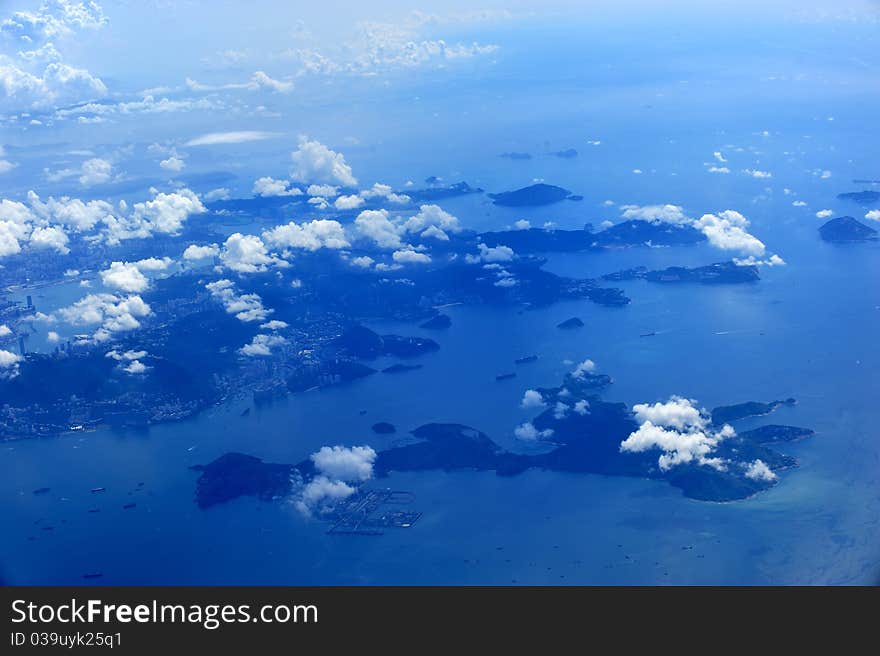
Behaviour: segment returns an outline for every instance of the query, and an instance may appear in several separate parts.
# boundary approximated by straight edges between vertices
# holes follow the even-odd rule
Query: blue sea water
[[[880,577],[880,436],[878,432],[880,293],[880,244],[833,246],[818,240],[816,210],[859,216],[859,208],[834,199],[855,178],[877,178],[876,92],[839,78],[806,87],[793,82],[798,63],[777,58],[779,81],[708,78],[693,62],[639,81],[619,67],[587,80],[559,71],[551,80],[523,43],[516,85],[502,75],[405,95],[392,89],[373,106],[358,106],[359,126],[334,119],[352,108],[329,106],[322,121],[304,112],[303,122],[330,142],[356,132],[361,144],[345,150],[361,178],[401,184],[435,174],[500,192],[542,179],[584,195],[586,200],[533,209],[497,208],[481,195],[441,203],[473,229],[499,229],[521,218],[571,228],[620,217],[619,204],[678,203],[692,215],[732,208],[750,217],[754,233],[788,265],[764,270],[757,285],[715,286],[620,283],[634,302],[626,308],[605,308],[586,302],[567,302],[536,310],[457,306],[446,309],[454,324],[439,336],[409,324],[374,324],[375,329],[433,336],[442,349],[421,359],[424,368],[397,376],[378,374],[349,385],[297,395],[240,416],[250,401],[240,399],[183,422],[132,432],[100,432],[0,444],[1,575],[16,583],[83,583],[82,574],[102,571],[101,583],[373,584],[644,583],[866,583]],[[275,462],[297,462],[325,444],[369,444],[379,450],[397,438],[372,434],[370,424],[388,420],[402,432],[431,421],[459,422],[481,429],[506,448],[527,449],[512,436],[514,427],[532,416],[518,406],[525,388],[556,385],[573,363],[588,357],[615,380],[604,396],[631,404],[685,395],[708,409],[720,404],[796,397],[799,405],[738,424],[740,430],[770,422],[811,427],[815,437],[779,449],[796,457],[801,467],[781,474],[779,486],[745,501],[723,504],[691,501],[663,482],[534,471],[510,478],[468,471],[398,474],[374,483],[413,492],[422,517],[414,526],[377,537],[331,536],[317,520],[304,518],[288,503],[243,498],[202,512],[192,501],[197,474],[187,469],[234,449]],[[643,249],[549,257],[547,269],[563,275],[590,277],[634,266],[700,265],[727,259],[729,254],[703,247]],[[69,285],[35,294],[46,312],[89,291]],[[715,150],[723,152],[735,173],[725,176],[705,172]],[[513,359],[534,353],[540,360],[517,368],[518,378],[496,383],[494,375],[513,370]],[[267,161],[287,166],[281,151],[264,154],[253,174],[268,174]],[[585,320],[581,331],[559,331],[555,324],[574,315]],[[735,174],[745,167],[773,170],[772,181]],[[496,155],[515,150],[532,152],[532,161],[509,161]],[[573,147],[581,154],[573,160],[551,157],[547,152]]]

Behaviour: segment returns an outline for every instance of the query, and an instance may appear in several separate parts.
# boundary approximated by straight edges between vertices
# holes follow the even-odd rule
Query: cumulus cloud
[[[297,187],[291,187],[288,180],[275,179],[267,176],[268,177],[262,177],[256,180],[253,187],[253,193],[258,196],[268,197],[291,196],[298,196],[303,194],[302,190]]]
[[[240,348],[239,352],[243,355],[250,357],[262,356],[266,357],[271,355],[272,348],[284,345],[288,341],[281,336],[275,335],[263,334],[261,333],[254,336],[251,342]]]
[[[140,327],[140,320],[150,315],[152,311],[149,305],[138,295],[121,296],[108,293],[90,294],[71,305],[60,309],[51,316],[57,317],[74,326],[98,326],[91,338],[97,342],[103,342],[113,338],[118,333],[131,331]]]
[[[295,248],[316,251],[322,248],[339,249],[350,247],[343,226],[335,220],[320,219],[298,224],[292,221],[288,224],[277,226],[262,233],[262,237],[266,244],[275,249]]]
[[[148,272],[155,274],[166,271],[174,262],[168,257],[160,258],[151,257],[134,262],[113,261],[108,269],[100,272],[102,283],[107,287],[130,293],[144,291],[149,285],[149,279],[143,273]]]
[[[596,368],[595,362],[590,359],[586,359],[579,363],[571,373],[572,377],[579,380],[583,379],[586,375],[594,372]]]
[[[500,245],[493,247],[489,247],[482,243],[478,244],[479,255],[466,255],[465,260],[470,263],[486,262],[490,263],[512,261],[516,255],[513,249],[504,245]]]
[[[127,365],[121,369],[128,374],[133,375],[137,375],[144,374],[148,370],[147,366],[138,360],[134,360]]]
[[[357,217],[354,223],[356,231],[362,236],[371,240],[381,248],[399,248],[402,244],[397,226],[392,222],[388,211],[384,209],[378,210],[364,210]]]
[[[195,261],[206,260],[210,258],[214,258],[219,255],[220,249],[217,244],[203,245],[190,244],[184,251],[182,256],[184,260],[191,261]]]
[[[744,169],[743,172],[746,175],[755,178],[761,179],[765,179],[772,178],[772,174],[771,172],[755,169]]]
[[[159,166],[164,170],[171,172],[181,172],[185,167],[185,163],[183,159],[176,155],[172,155],[164,160],[160,161]]]
[[[291,158],[293,162],[291,177],[298,182],[337,185],[345,187],[352,187],[357,185],[357,181],[343,155],[332,150],[318,141],[302,137],[297,150],[292,153]]]
[[[286,262],[268,254],[266,247],[260,237],[253,235],[244,235],[240,233],[232,233],[225,242],[220,257],[222,264],[231,270],[241,273],[249,273],[264,272],[271,266],[287,266]]]
[[[765,253],[765,246],[762,242],[747,231],[750,222],[740,213],[732,210],[726,210],[715,214],[705,214],[698,220],[694,222],[694,226],[702,231],[712,245],[719,249],[739,251],[744,254],[759,257]]]
[[[204,285],[214,298],[222,303],[226,312],[233,315],[242,322],[266,321],[273,310],[264,307],[260,296],[254,293],[240,294],[236,291],[234,283],[226,278]]]
[[[682,206],[667,204],[663,205],[650,205],[646,206],[630,205],[621,205],[623,219],[634,219],[655,222],[661,222],[673,224],[688,224],[691,220],[685,215]]]
[[[19,373],[19,364],[23,358],[16,354],[7,350],[0,349],[0,379],[10,379],[16,377]]]
[[[529,221],[525,219],[518,219],[514,224],[514,228],[518,230],[526,230],[531,228],[531,225]]]
[[[82,163],[78,168],[67,168],[54,172],[46,171],[47,179],[51,182],[55,182],[76,176],[80,185],[84,187],[89,187],[108,183],[115,179],[113,164],[108,160],[100,158],[89,158]]]
[[[307,515],[317,511],[321,511],[356,492],[358,485],[371,479],[373,475],[373,467],[377,454],[370,446],[345,447],[341,446],[325,446],[310,456],[317,473],[308,483],[304,484],[294,498],[294,506]]]
[[[149,285],[149,281],[134,263],[130,263],[118,261],[113,261],[109,269],[99,272],[103,283],[106,287],[126,292],[143,292]]]
[[[717,431],[710,428],[706,413],[694,406],[694,401],[680,397],[672,396],[667,403],[638,404],[633,407],[633,412],[640,425],[638,429],[630,434],[620,445],[620,452],[643,452],[653,450],[663,451],[658,460],[658,465],[663,472],[679,464],[692,463],[709,466],[721,470],[726,470],[726,464],[722,459],[710,456],[721,442],[735,435],[734,429],[727,424]]]
[[[769,258],[763,259],[759,259],[752,256],[745,258],[733,258],[734,263],[739,266],[767,266],[771,267],[776,266],[782,266],[786,264],[784,260],[778,254],[772,254]]]
[[[523,409],[541,408],[545,406],[545,402],[540,392],[533,389],[528,389],[524,394],[520,404]]]
[[[340,446],[324,446],[317,452],[311,455],[311,459],[319,472],[331,478],[351,482],[363,482],[373,477],[373,465],[377,454],[371,447],[367,446],[344,447]]]
[[[338,197],[334,202],[334,207],[339,210],[349,210],[356,209],[365,204],[366,201],[359,195],[344,195]]]
[[[5,337],[6,337],[12,334],[12,330],[5,324],[0,324],[0,338]]]
[[[403,225],[404,232],[411,233],[418,233],[424,236],[431,236],[446,239],[449,232],[458,233],[462,229],[458,218],[447,212],[438,206],[433,204],[420,205],[419,212],[405,221]],[[433,234],[425,235],[428,230],[433,230]]]
[[[428,263],[432,262],[430,256],[424,253],[420,253],[411,249],[403,249],[393,252],[392,257],[393,261],[400,264]]]
[[[829,209],[824,209],[816,212],[816,217],[822,219],[830,217],[833,215],[833,211]]]
[[[546,429],[539,432],[531,422],[526,422],[514,428],[514,436],[518,439],[525,441],[534,441],[540,439],[545,439],[551,437],[555,432],[551,429]]]
[[[871,210],[866,213],[864,218],[871,220],[880,221],[880,210]]]
[[[757,459],[752,462],[747,464],[745,474],[746,477],[753,480],[767,482],[773,482],[777,480],[777,476],[761,459]]]
[[[316,197],[330,198],[337,196],[339,192],[339,188],[336,186],[328,184],[311,184],[307,187],[306,192],[309,196]]]

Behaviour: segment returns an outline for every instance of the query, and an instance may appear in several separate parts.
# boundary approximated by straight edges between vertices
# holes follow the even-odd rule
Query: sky
[[[34,0],[3,2],[0,9],[0,179],[6,199],[24,202],[29,194],[141,202],[152,193],[188,187],[201,194],[251,195],[254,180],[287,176],[290,153],[304,136],[344,154],[368,185],[379,181],[399,186],[424,171],[403,170],[418,144],[462,149],[496,130],[521,135],[539,122],[551,131],[554,124],[610,116],[627,117],[626,132],[633,142],[658,130],[638,112],[640,108],[662,106],[666,131],[733,128],[743,120],[742,103],[749,102],[749,120],[776,119],[803,99],[836,117],[861,106],[859,98],[877,91],[876,29],[880,13],[878,2],[503,2],[446,2],[427,11],[407,2],[349,3],[211,2]],[[231,173],[239,179],[225,181],[220,173]]]

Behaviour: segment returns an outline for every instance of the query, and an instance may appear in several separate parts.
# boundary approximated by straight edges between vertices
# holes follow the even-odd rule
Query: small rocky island
[[[732,261],[727,261],[704,266],[691,268],[674,266],[662,270],[650,271],[643,266],[604,275],[602,280],[613,281],[621,281],[642,279],[658,283],[690,283],[713,284],[731,284],[755,282],[761,279],[757,266],[745,264],[740,265]]]
[[[861,222],[850,216],[843,216],[828,221],[819,228],[820,237],[825,241],[834,243],[857,242],[877,239],[877,231]]]
[[[580,328],[584,326],[584,322],[578,317],[572,317],[558,324],[557,328],[565,330],[570,330]]]
[[[543,206],[552,204],[572,197],[571,192],[561,187],[540,183],[530,186],[507,192],[488,194],[493,201],[495,205],[510,207]]]
[[[880,202],[880,191],[870,190],[863,190],[865,191],[849,192],[838,194],[838,199],[850,201],[865,205],[871,205]]]

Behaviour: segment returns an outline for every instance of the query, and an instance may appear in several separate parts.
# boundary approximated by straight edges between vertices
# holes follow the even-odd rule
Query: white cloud
[[[745,476],[753,480],[771,482],[776,481],[778,477],[762,460],[756,458],[756,460],[748,464],[746,469]]]
[[[733,428],[725,424],[718,432],[709,428],[709,422],[704,412],[696,408],[691,400],[673,396],[667,403],[638,404],[633,407],[635,418],[642,423],[638,429],[630,434],[620,445],[620,452],[643,452],[656,449],[663,451],[658,460],[660,469],[665,471],[678,464],[693,463],[710,466],[720,470],[726,469],[726,463],[720,459],[710,456],[720,442],[735,435]]]
[[[253,191],[255,195],[266,197],[293,196],[298,196],[303,194],[302,190],[296,187],[291,187],[288,180],[275,179],[271,177],[266,176],[258,179],[254,182]]]
[[[626,219],[635,219],[654,222],[661,222],[673,224],[685,224],[690,222],[690,219],[685,215],[682,207],[677,205],[666,204],[664,205],[650,205],[646,206],[630,205],[621,205],[622,217]]]
[[[149,281],[134,263],[115,261],[111,263],[109,269],[99,272],[103,283],[106,287],[130,293],[135,292],[143,292],[149,285]]]
[[[324,446],[317,452],[312,454],[311,458],[317,470],[322,474],[334,479],[350,482],[363,482],[373,477],[373,467],[377,454],[371,447],[367,446],[344,447],[340,446]]]
[[[220,200],[225,200],[230,198],[231,194],[230,190],[227,188],[216,188],[202,195],[205,201],[210,202]]]
[[[217,257],[220,251],[218,244],[200,245],[191,244],[183,251],[183,260],[193,261],[204,260]]]
[[[694,226],[702,231],[713,246],[723,250],[735,250],[747,255],[762,256],[765,251],[765,245],[745,229],[750,225],[748,221],[741,213],[731,210],[726,210],[717,214],[705,214],[698,220],[694,222]]]
[[[436,230],[442,231],[444,234],[448,232],[457,233],[462,229],[458,218],[448,213],[438,206],[433,204],[420,205],[419,212],[405,221],[403,225],[403,230],[408,233],[421,233],[424,237],[424,231],[431,228],[435,229],[434,237],[436,235]]]
[[[525,441],[534,441],[539,439],[552,437],[555,432],[551,429],[546,429],[539,432],[531,422],[526,422],[514,428],[514,436],[518,439]]]
[[[267,357],[271,355],[271,351],[273,347],[277,347],[287,343],[286,339],[277,335],[270,335],[261,333],[254,336],[251,342],[238,349],[241,354],[249,357],[262,356]]]
[[[866,213],[864,218],[871,220],[880,221],[880,210],[871,210]]]
[[[640,422],[650,421],[656,425],[671,427],[681,430],[691,426],[705,427],[705,418],[699,409],[693,405],[694,401],[681,397],[673,396],[666,403],[644,404],[637,404],[633,406],[633,412],[636,418]]]
[[[582,416],[588,414],[590,406],[588,400],[582,399],[576,402],[573,408],[574,412]]]
[[[137,375],[145,373],[147,371],[148,367],[138,360],[134,360],[126,366],[122,368],[123,371],[131,375]]]
[[[68,254],[70,251],[68,247],[69,237],[60,226],[50,226],[48,227],[35,227],[31,233],[29,243],[31,247],[39,249],[52,249],[61,254]]]
[[[105,355],[105,357],[121,362],[128,362],[141,359],[148,355],[147,351],[141,350],[142,351],[129,350],[124,352],[120,352],[114,349],[109,351]]]
[[[366,256],[360,256],[352,259],[351,264],[358,267],[367,269],[372,266],[374,262],[373,258]]]
[[[531,228],[531,225],[529,221],[525,219],[518,219],[514,224],[514,228],[518,230],[526,230]]]
[[[339,210],[348,210],[355,209],[365,204],[365,200],[359,195],[345,195],[337,197],[334,203],[334,207]]]
[[[594,372],[596,368],[595,362],[590,359],[586,359],[578,364],[571,373],[573,377],[579,380],[583,379],[586,374],[590,374]]]
[[[309,196],[316,197],[330,198],[338,195],[340,189],[336,186],[327,184],[311,184],[307,187],[306,192]]]
[[[821,219],[826,218],[827,218],[833,215],[833,211],[829,209],[822,209],[824,210],[817,211],[815,215],[816,215],[816,217]]]
[[[246,294],[237,294],[234,283],[226,278],[205,285],[206,289],[211,293],[212,297],[220,301],[223,305],[227,313],[232,314],[242,322],[252,322],[256,321],[265,322],[273,311],[264,307],[260,296],[254,293]]]
[[[500,245],[493,247],[489,247],[482,243],[478,244],[479,252],[477,256],[469,255],[465,256],[466,261],[470,263],[487,262],[499,262],[512,261],[516,255],[512,248],[504,245]]]
[[[183,170],[185,166],[184,160],[174,154],[172,156],[164,160],[160,161],[159,166],[164,170],[172,172],[179,172]]]
[[[244,235],[240,233],[234,233],[227,238],[219,258],[225,267],[240,273],[253,273],[266,271],[270,265],[286,266],[286,262],[275,257],[269,255],[263,241],[255,235]]]
[[[733,258],[734,263],[739,266],[781,266],[786,264],[784,260],[777,254],[773,254],[768,259],[759,259],[752,256],[745,258]]]
[[[0,324],[0,337],[6,337],[12,334],[12,330],[5,324]]]
[[[523,409],[540,408],[545,407],[545,402],[540,392],[533,389],[528,389],[524,394],[520,404]]]
[[[756,169],[744,169],[743,173],[751,177],[761,179],[767,179],[772,177],[772,172],[764,171]]]
[[[278,136],[274,133],[261,131],[232,131],[228,132],[217,132],[205,134],[194,138],[186,142],[185,146],[189,147],[198,146],[223,145],[237,144],[269,139]]]
[[[19,363],[23,358],[16,354],[7,350],[0,349],[0,379],[8,379],[16,377],[19,373]]]
[[[720,151],[714,151],[713,156],[716,160],[717,161],[721,163],[725,163],[728,161],[727,160]]]
[[[287,224],[278,226],[262,233],[263,240],[274,249],[297,248],[313,251],[323,248],[338,249],[350,247],[343,226],[335,220],[320,219],[298,224],[292,221]]]
[[[712,173],[723,174],[729,174],[731,170],[727,167],[719,167],[714,165],[707,168],[708,172]]]
[[[390,220],[388,211],[384,209],[378,210],[364,210],[357,217],[354,222],[357,232],[362,236],[372,240],[381,248],[399,248],[402,244],[397,226]]]
[[[288,323],[280,320],[272,320],[260,325],[260,330],[278,330],[283,329],[288,327],[290,325]]]
[[[401,264],[424,263],[430,263],[431,259],[429,255],[417,252],[411,249],[402,249],[394,252],[392,258],[395,262]]]
[[[345,187],[352,187],[357,185],[357,179],[353,176],[351,168],[346,162],[343,155],[334,151],[317,141],[302,137],[297,150],[292,153],[293,168],[291,174],[292,179],[300,182],[321,184],[338,185]]]
[[[60,309],[52,315],[74,326],[98,326],[91,339],[97,342],[110,340],[116,333],[132,331],[140,327],[140,320],[152,314],[151,307],[138,295],[120,296],[108,293],[90,294],[71,305]]]
[[[800,200],[796,200],[792,202],[792,206],[797,207],[806,207],[807,205],[808,204],[804,201]]]

